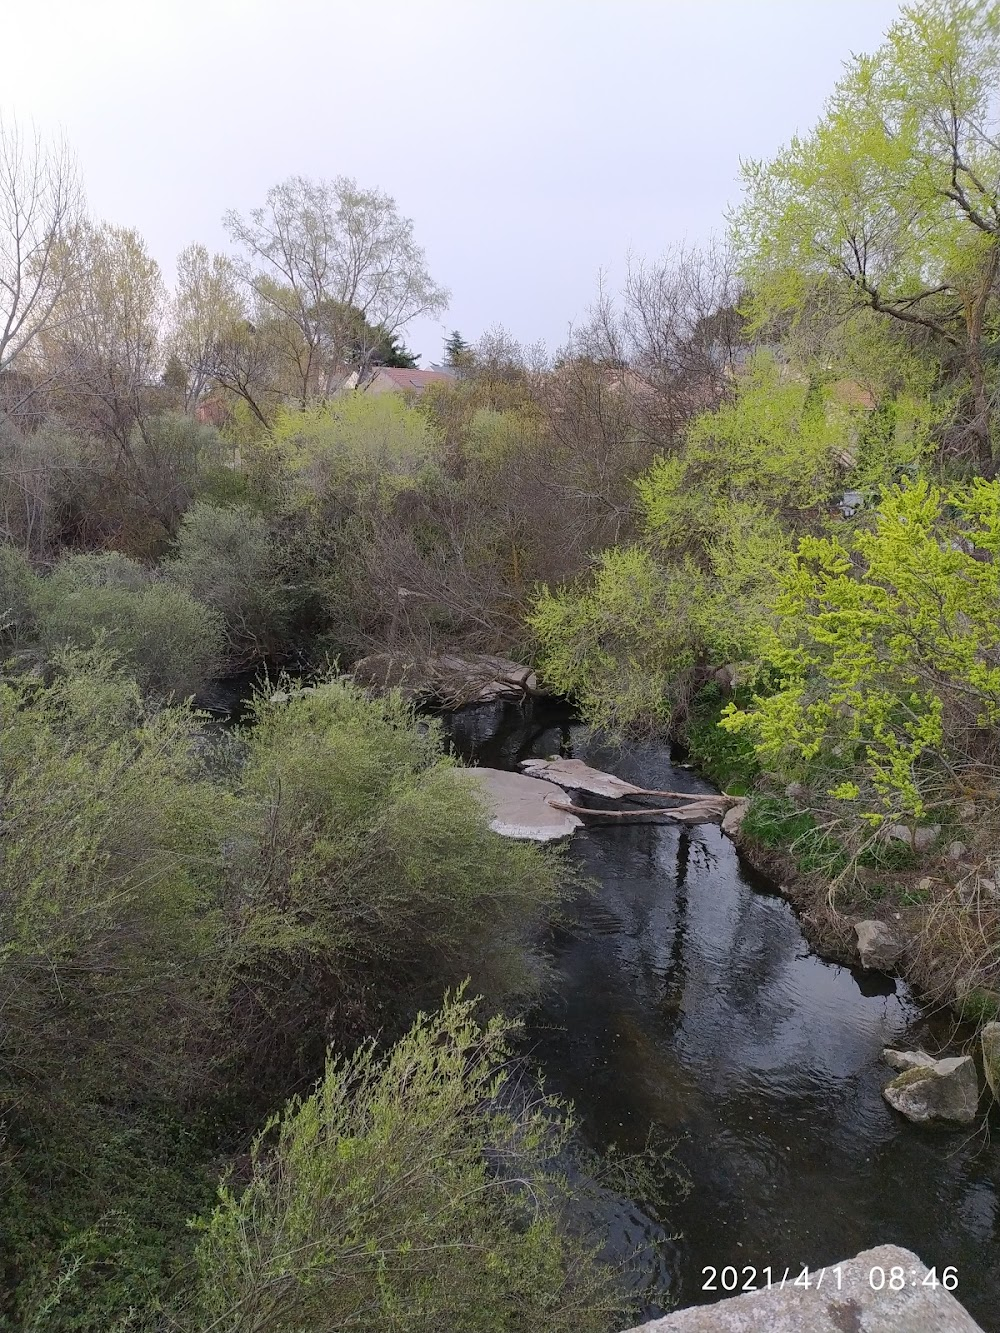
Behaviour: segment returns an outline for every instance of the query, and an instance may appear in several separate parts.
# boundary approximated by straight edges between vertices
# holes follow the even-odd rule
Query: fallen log
[[[553,808],[573,815],[608,819],[631,820],[653,817],[667,817],[679,822],[698,823],[720,822],[733,802],[733,797],[716,798],[709,796],[681,807],[631,809],[610,811],[579,806],[570,802],[561,802],[549,798],[548,803]]]
[[[717,797],[709,793],[643,788],[618,777],[593,768],[579,760],[562,758],[554,759],[529,758],[521,761],[519,767],[531,776],[554,783],[567,789],[582,791],[612,799],[665,798],[695,802],[706,800],[724,800],[733,805],[737,799],[723,794]]]

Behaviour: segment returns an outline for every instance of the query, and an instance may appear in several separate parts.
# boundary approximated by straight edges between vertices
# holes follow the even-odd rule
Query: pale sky
[[[414,3],[310,0],[0,0],[0,25],[5,51],[0,110],[64,132],[80,158],[92,216],[139,228],[171,281],[174,256],[193,239],[224,250],[223,212],[256,206],[271,185],[293,173],[317,177],[345,174],[392,194],[414,224],[434,278],[452,290],[450,311],[409,327],[404,339],[428,363],[439,358],[445,332],[457,326],[470,341],[499,323],[525,343],[541,338],[554,351],[591,300],[602,268],[613,286],[629,252],[654,257],[673,241],[696,242],[723,226],[725,209],[739,198],[739,159],[770,154],[816,120],[846,58],[875,47],[899,8],[894,0],[424,0]]]

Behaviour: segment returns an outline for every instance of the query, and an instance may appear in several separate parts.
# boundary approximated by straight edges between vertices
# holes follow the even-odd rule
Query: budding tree
[[[66,259],[81,212],[82,190],[75,160],[64,143],[46,143],[38,133],[25,131],[16,121],[0,121],[0,372],[6,371],[51,322],[74,268]]]
[[[171,326],[169,350],[183,368],[186,378],[184,393],[185,408],[191,409],[196,405],[213,377],[219,360],[219,349],[231,335],[234,328],[241,327],[248,315],[246,301],[240,288],[239,277],[231,260],[222,255],[211,255],[204,245],[195,242],[184,249],[177,259],[177,283],[171,310]]]
[[[277,319],[293,324],[298,337],[288,340],[290,369],[303,404],[314,393],[327,394],[336,386],[337,377],[352,368],[364,374],[383,341],[420,314],[444,310],[449,294],[430,278],[422,248],[414,241],[412,220],[402,217],[393,198],[380,191],[360,189],[354,180],[340,176],[331,181],[313,181],[296,176],[270,189],[264,205],[245,216],[231,210],[223,221],[242,253],[238,266],[258,305],[270,307]],[[358,328],[372,329],[372,337],[358,346]]]

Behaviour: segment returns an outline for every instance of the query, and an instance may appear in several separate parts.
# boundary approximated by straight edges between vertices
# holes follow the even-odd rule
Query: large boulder
[[[362,659],[355,664],[352,674],[359,683],[374,690],[400,689],[409,699],[455,708],[501,700],[517,702],[540,693],[536,675],[530,667],[494,655],[445,653],[436,656],[410,657],[401,654],[379,653]]]
[[[893,931],[883,922],[875,920],[862,920],[855,924],[859,955],[862,966],[868,969],[890,971],[899,961],[903,952],[903,946]]]
[[[901,1072],[882,1090],[885,1100],[895,1109],[912,1121],[919,1123],[939,1121],[970,1123],[977,1113],[980,1089],[974,1062],[970,1055],[937,1059],[922,1051],[905,1052],[886,1049],[883,1053],[886,1062]]]

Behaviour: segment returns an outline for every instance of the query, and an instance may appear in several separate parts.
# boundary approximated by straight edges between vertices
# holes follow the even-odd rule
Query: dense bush
[[[315,1063],[331,1034],[349,1032],[360,1035],[385,1022],[393,1023],[415,994],[432,1003],[443,987],[471,975],[475,987],[494,1000],[525,994],[537,986],[540,966],[530,947],[531,926],[558,903],[565,872],[557,860],[535,848],[495,837],[477,800],[457,778],[434,727],[417,726],[400,699],[371,700],[350,684],[338,679],[292,695],[286,702],[261,700],[247,744],[242,791],[261,829],[238,862],[240,939],[231,961],[234,1011],[245,1053],[260,1080],[267,1068]]]
[[[292,610],[282,547],[261,514],[244,505],[226,509],[198,501],[187,511],[180,526],[174,558],[164,568],[170,583],[216,613],[224,625],[226,667],[232,671],[262,658],[282,653]]]
[[[225,1184],[199,1243],[201,1326],[220,1327],[239,1333],[300,1333],[304,1330],[393,1330],[426,1333],[458,1328],[468,1333],[522,1333],[525,1329],[605,1331],[620,1311],[621,1295],[593,1246],[575,1237],[567,1225],[568,1186],[550,1167],[569,1131],[555,1103],[518,1085],[511,1061],[512,1026],[497,1019],[479,1027],[472,1002],[458,995],[435,1016],[419,1016],[411,1031],[382,1058],[367,1044],[352,1057],[331,1059],[316,1091],[275,1117],[253,1146],[248,1184]]]
[[[37,636],[43,652],[50,656],[66,645],[87,649],[101,643],[131,667],[142,689],[164,696],[188,697],[219,670],[222,662],[223,628],[220,616],[184,590],[156,576],[131,559],[117,553],[70,556],[59,563],[48,577],[35,580],[33,602]]]
[[[305,689],[290,684],[258,703],[255,727],[240,735],[211,733],[187,706],[156,707],[107,650],[55,654],[45,679],[21,674],[1,678],[0,981],[0,1226],[6,1245],[0,1261],[0,1323],[55,1331],[161,1329],[164,1317],[188,1321],[191,1284],[182,1275],[194,1241],[184,1221],[205,1206],[212,1170],[293,1090],[308,1088],[322,1072],[328,1044],[349,1047],[376,1030],[403,1032],[416,1011],[471,975],[491,1006],[531,992],[543,975],[531,941],[541,919],[556,908],[567,876],[559,862],[535,848],[501,839],[443,751],[437,730],[418,723],[399,699],[372,700],[341,679]],[[502,1026],[476,1033],[464,1001],[440,1021],[424,1020],[382,1073],[370,1051],[333,1067],[316,1098],[289,1108],[274,1169],[268,1133],[258,1146],[249,1202],[281,1186],[266,1208],[253,1206],[258,1235],[229,1226],[244,1196],[225,1193],[207,1234],[220,1253],[206,1262],[204,1300],[213,1309],[232,1294],[234,1244],[274,1257],[281,1231],[305,1221],[331,1257],[345,1244],[337,1210],[366,1190],[366,1160],[392,1163],[379,1129],[361,1146],[362,1128],[388,1114],[412,1135],[404,1158],[425,1175],[387,1203],[395,1212],[438,1196],[436,1150],[452,1145],[458,1181],[486,1183],[505,1144],[540,1167],[547,1112],[485,1112],[481,1093],[501,1071]],[[442,1214],[426,1233],[450,1262],[412,1270],[395,1294],[383,1283],[388,1309],[418,1291],[428,1311],[450,1309],[462,1267],[483,1310],[547,1309],[546,1300],[596,1320],[609,1287],[560,1230],[554,1192],[536,1216],[498,1186],[498,1195]],[[144,591],[142,570],[122,556],[88,564],[79,585],[89,593]],[[298,1174],[310,1119],[321,1105],[331,1114],[311,1182]],[[301,1328],[319,1328],[304,1270],[284,1286]],[[342,1310],[363,1309],[371,1294],[371,1273],[341,1269]],[[473,1222],[495,1258],[472,1270],[456,1248]],[[424,1072],[393,1092],[400,1067]],[[366,1237],[378,1237],[386,1211],[375,1210]],[[276,1272],[265,1264],[255,1275],[269,1292]],[[474,1049],[489,1053],[481,1069],[466,1059]]]

